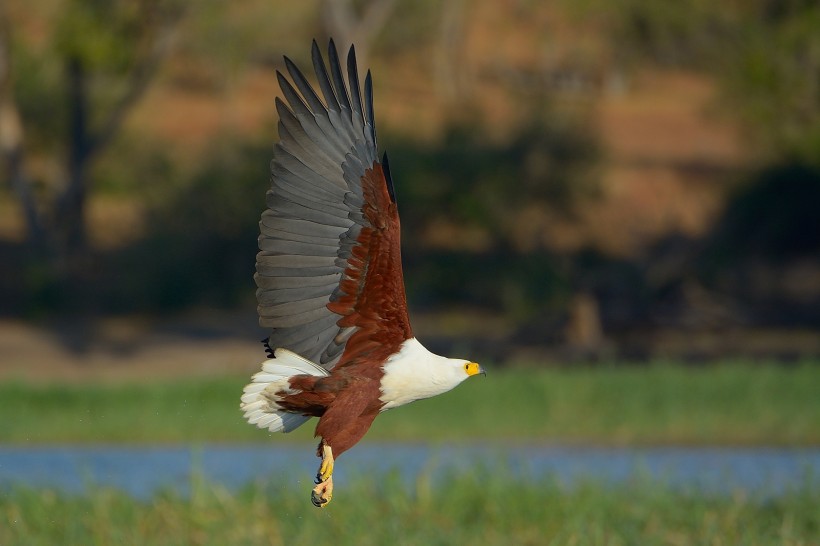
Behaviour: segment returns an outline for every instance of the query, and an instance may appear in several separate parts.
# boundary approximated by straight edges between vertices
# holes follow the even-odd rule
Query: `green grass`
[[[500,439],[607,444],[820,445],[820,364],[807,363],[797,366],[731,364],[703,367],[668,365],[490,371],[487,377],[472,378],[450,393],[380,415],[368,435],[368,439],[406,441]],[[34,384],[17,381],[0,383],[0,415],[8,416],[0,429],[0,443],[105,442],[147,443],[268,441],[268,434],[244,423],[237,406],[245,377],[225,377],[169,380],[135,384]],[[275,435],[276,441],[307,440],[312,436],[312,423],[289,435]]]
[[[409,486],[393,476],[381,483],[366,477],[337,490],[333,501],[326,509],[315,509],[309,502],[307,488],[259,483],[236,493],[195,479],[190,497],[164,492],[142,502],[107,488],[73,496],[53,491],[22,488],[0,492],[0,544],[33,546],[59,544],[118,545],[141,544],[164,545],[323,544],[364,546],[371,545],[614,545],[815,545],[820,543],[820,492],[806,488],[769,499],[742,495],[714,496],[679,491],[640,480],[619,486],[588,484],[568,490],[548,480],[528,483],[500,474],[458,474],[435,484],[425,475]]]

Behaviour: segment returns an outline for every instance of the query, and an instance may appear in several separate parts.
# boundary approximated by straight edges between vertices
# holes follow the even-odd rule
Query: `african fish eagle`
[[[476,362],[439,356],[427,350],[415,338],[408,318],[400,252],[400,227],[396,198],[386,155],[378,161],[371,78],[368,70],[362,95],[353,46],[347,57],[347,83],[334,43],[330,39],[328,68],[314,39],[311,59],[323,101],[292,61],[284,57],[293,85],[277,70],[277,78],[286,102],[276,98],[280,141],[275,146],[266,208],[261,217],[255,280],[260,325],[273,330],[264,342],[270,358],[262,363],[262,369],[244,389],[240,407],[249,423],[271,431],[290,432],[312,417],[320,417],[314,435],[320,438],[317,455],[322,458],[311,497],[313,504],[322,508],[331,500],[334,460],[362,438],[379,412],[449,391],[468,377],[484,372]]]

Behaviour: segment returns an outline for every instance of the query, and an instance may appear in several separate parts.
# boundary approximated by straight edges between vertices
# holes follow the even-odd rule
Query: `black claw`
[[[312,504],[316,507],[321,507],[328,502],[327,500],[319,498],[315,493],[311,493],[311,500]]]

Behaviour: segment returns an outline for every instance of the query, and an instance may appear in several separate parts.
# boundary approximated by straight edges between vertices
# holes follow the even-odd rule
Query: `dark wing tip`
[[[345,83],[337,50],[334,40],[330,38],[328,48],[328,58],[330,66],[331,76],[334,84],[341,109],[350,111],[352,110],[351,101],[348,92],[348,87]]]
[[[376,134],[374,114],[373,93],[371,71],[368,69],[365,79],[365,94],[364,101],[366,120],[370,125],[371,135],[375,143],[376,139]]]
[[[357,62],[355,52],[355,46],[351,45],[348,54],[347,60],[348,80],[348,84],[350,88],[351,100],[351,105],[354,113],[361,119],[362,123],[365,122],[362,104]]]
[[[383,170],[387,186],[388,193],[392,202],[396,203],[395,191],[387,154],[385,151],[383,155],[382,162]]]
[[[337,97],[337,92],[333,87],[323,57],[315,38],[312,43],[311,53],[311,57],[316,78],[328,109],[338,112],[341,112],[341,106]]]

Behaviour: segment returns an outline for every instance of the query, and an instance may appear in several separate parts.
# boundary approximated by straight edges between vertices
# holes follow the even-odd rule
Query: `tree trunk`
[[[86,83],[86,71],[82,61],[77,58],[70,58],[67,63],[67,91],[69,119],[68,128],[68,164],[66,186],[55,211],[57,233],[62,252],[69,254],[81,253],[85,250],[87,241],[84,218],[85,199],[87,191],[86,174],[90,148],[90,137],[88,131],[88,100]]]
[[[592,355],[601,348],[604,338],[599,306],[597,300],[593,294],[588,292],[582,292],[573,296],[569,304],[569,318],[565,334],[568,345],[572,348]]]
[[[58,266],[72,268],[79,264],[88,247],[87,229],[85,220],[86,202],[90,190],[88,176],[92,159],[108,146],[117,135],[127,115],[144,94],[162,61],[166,58],[173,44],[176,26],[185,12],[181,5],[143,13],[142,32],[148,42],[137,50],[137,61],[130,72],[124,93],[104,116],[93,116],[102,120],[96,127],[91,127],[91,100],[89,87],[92,77],[82,57],[74,56],[65,59],[65,73],[68,120],[65,149],[66,162],[61,185],[49,185],[49,193],[38,204],[31,178],[27,174],[25,158],[24,126],[13,95],[10,48],[12,27],[6,12],[4,2],[0,0],[0,160],[4,160],[10,184],[22,208],[27,226],[27,236],[33,247],[46,251]]]
[[[10,186],[20,202],[26,224],[26,238],[31,248],[42,250],[45,246],[45,230],[40,211],[37,205],[25,167],[23,128],[19,112],[14,101],[12,81],[12,66],[8,22],[0,6],[0,155],[4,161]]]

